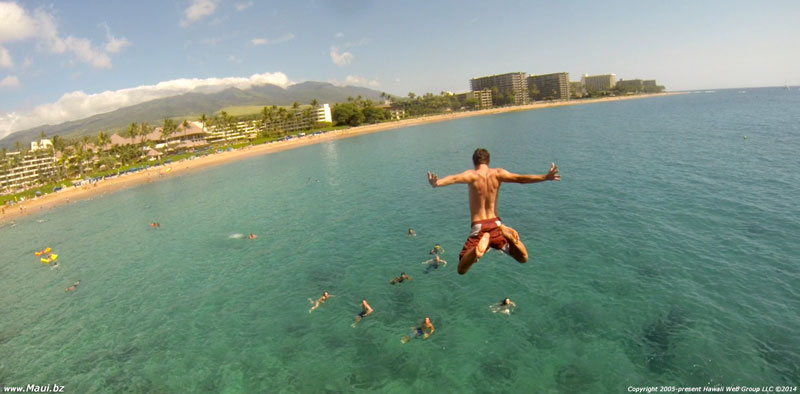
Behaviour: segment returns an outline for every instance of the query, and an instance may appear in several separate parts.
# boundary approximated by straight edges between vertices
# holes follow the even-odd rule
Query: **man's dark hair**
[[[472,157],[473,163],[476,167],[480,164],[489,164],[490,160],[490,154],[486,149],[482,148],[477,148],[474,152]]]

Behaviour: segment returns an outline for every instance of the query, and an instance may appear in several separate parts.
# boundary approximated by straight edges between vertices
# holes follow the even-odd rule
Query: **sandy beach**
[[[212,154],[123,175],[115,178],[103,180],[89,185],[67,188],[55,193],[50,193],[38,198],[22,202],[10,207],[3,207],[0,213],[0,221],[9,221],[31,213],[49,210],[64,204],[81,200],[150,182],[156,182],[192,171],[232,161],[338,139],[429,123],[445,121],[469,117],[554,107],[666,96],[681,93],[663,93],[658,94],[612,97],[605,98],[529,104],[524,106],[505,107],[474,111],[435,115],[378,124],[368,125],[333,131],[315,136],[307,136],[285,141],[246,147],[242,149]]]

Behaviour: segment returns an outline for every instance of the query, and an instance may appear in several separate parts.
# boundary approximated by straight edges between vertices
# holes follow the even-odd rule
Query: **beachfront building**
[[[586,93],[582,82],[578,81],[571,81],[570,83],[569,81],[570,91],[570,98],[581,98],[586,95]]]
[[[642,83],[643,87],[643,91],[646,93],[659,93],[664,91],[665,87],[661,85],[657,85],[656,80],[643,80]]]
[[[31,152],[35,152],[41,150],[45,150],[49,149],[53,147],[52,141],[48,139],[42,139],[39,141],[32,141],[30,150]]]
[[[591,76],[584,74],[581,81],[583,84],[587,92],[591,93],[608,92],[614,89],[616,82],[616,75],[612,73],[612,74],[595,75]]]
[[[254,121],[240,121],[229,124],[219,124],[207,126],[205,138],[206,142],[210,144],[219,143],[234,143],[256,138],[258,132],[260,128],[260,121],[252,120]]]
[[[319,106],[315,109],[316,117],[316,122],[327,122],[332,123],[332,115],[330,105],[326,103]]]
[[[32,185],[43,183],[54,175],[56,171],[56,158],[53,150],[49,149],[37,148],[37,151],[30,151],[4,152],[0,159],[0,193],[3,194],[14,192]],[[41,147],[41,141],[36,145]]]
[[[389,114],[390,119],[395,120],[399,120],[403,118],[405,118],[406,114],[405,110],[403,107],[399,106],[390,106],[387,110]]]
[[[643,91],[643,81],[640,79],[625,80],[621,79],[616,83],[616,89],[623,93],[638,93]]]
[[[470,80],[471,91],[474,92],[489,89],[492,93],[493,106],[511,104],[516,105],[520,105],[528,103],[529,99],[526,80],[524,72],[514,72],[508,73],[474,78]]]
[[[552,74],[536,75],[532,75],[527,78],[528,88],[532,99],[537,100],[568,100],[570,97],[570,92],[569,77],[567,72],[561,72]]]
[[[462,104],[466,103],[468,99],[469,100],[474,100],[475,104],[475,109],[483,109],[492,107],[492,91],[487,88],[482,90],[463,93],[455,94],[456,99]]]

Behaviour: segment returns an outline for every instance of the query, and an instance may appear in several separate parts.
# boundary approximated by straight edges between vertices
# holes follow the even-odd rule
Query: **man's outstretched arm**
[[[552,162],[548,173],[539,175],[533,174],[529,174],[525,175],[521,174],[515,174],[503,169],[499,170],[498,178],[501,182],[518,183],[524,184],[525,183],[534,183],[544,181],[560,181],[561,179],[557,166]]]
[[[440,187],[458,183],[469,183],[469,170],[462,173],[447,176],[441,179],[438,178],[437,175],[428,171],[428,181],[432,187]]]

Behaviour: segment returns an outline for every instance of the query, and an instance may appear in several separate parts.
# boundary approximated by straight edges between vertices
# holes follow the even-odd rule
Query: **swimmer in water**
[[[73,285],[67,288],[66,288],[64,292],[67,293],[65,292],[75,291],[77,286],[80,284],[80,281],[76,281]]]
[[[423,264],[427,264],[428,266],[425,271],[426,274],[433,270],[438,269],[441,265],[441,267],[445,267],[447,263],[447,261],[443,259],[442,259],[438,256],[440,255],[434,254],[434,259],[430,259],[422,263]]]
[[[373,310],[370,305],[369,305],[365,299],[362,299],[362,303],[361,304],[362,308],[362,312],[360,312],[355,318],[355,320],[351,327],[355,327],[358,322],[363,318],[373,312]]]
[[[416,236],[416,232],[411,228],[410,229],[409,227],[407,235],[408,234],[410,236]]]
[[[510,316],[511,311],[516,307],[516,304],[508,298],[504,298],[500,303],[496,304],[490,305],[490,309],[491,309],[493,313],[502,313]]]
[[[434,255],[439,255],[444,254],[444,250],[439,244],[435,244],[434,248],[429,252],[429,254]]]
[[[55,261],[51,267],[51,270],[58,270],[60,267],[59,262],[57,261]]]
[[[412,280],[410,276],[409,276],[404,272],[402,272],[400,276],[393,279],[392,279],[389,283],[393,285],[399,283],[401,283],[406,280],[410,281]]]
[[[257,237],[254,233],[250,233],[250,236],[249,234],[248,239],[256,239]]]
[[[314,301],[310,299],[308,300],[313,304],[309,312],[310,313],[317,308],[325,301],[332,297],[327,291],[324,291],[322,296],[318,299]]]
[[[423,321],[419,327],[413,327],[411,333],[401,339],[401,343],[406,343],[412,339],[416,339],[421,337],[422,339],[426,339],[434,333],[435,329],[428,316]]]

